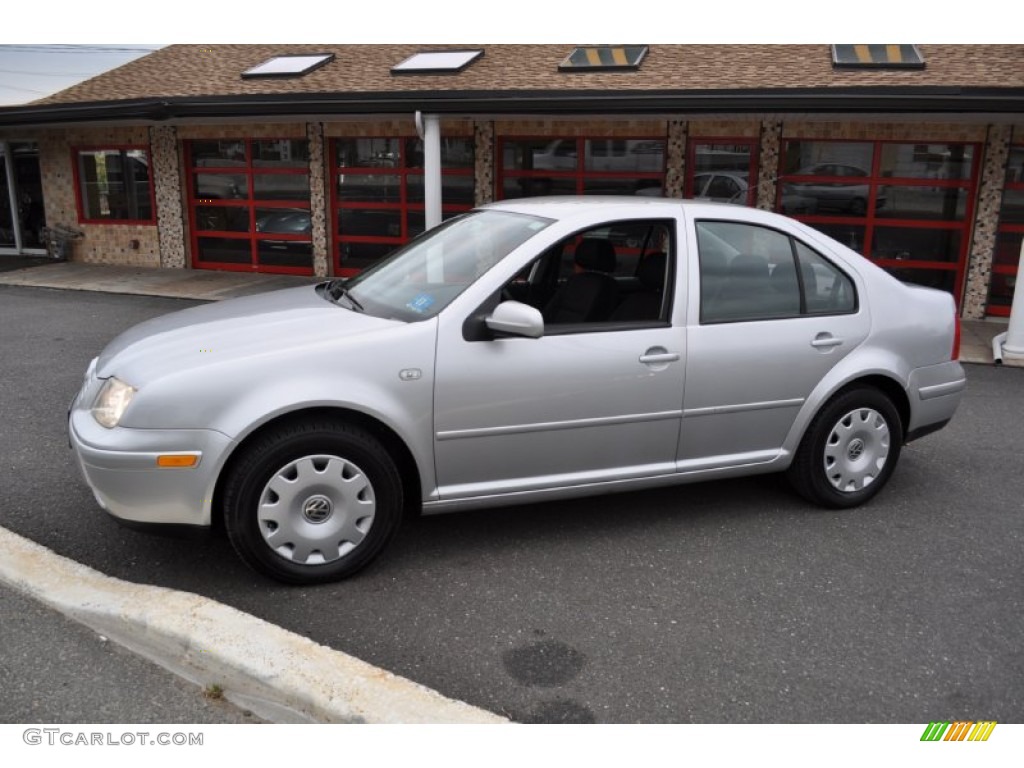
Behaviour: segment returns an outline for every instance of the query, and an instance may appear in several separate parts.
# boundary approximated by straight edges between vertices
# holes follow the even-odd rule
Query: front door
[[[456,324],[442,325],[437,350],[435,412],[435,455],[440,497],[445,500],[576,486],[673,473],[683,395],[686,335],[684,329],[672,323],[674,266],[669,250],[674,222],[635,221],[583,232],[552,249],[502,292],[531,304],[545,316],[545,334],[540,338],[509,337],[467,340]],[[602,284],[608,284],[613,300],[598,299]],[[580,295],[572,295],[578,284],[584,285]]]

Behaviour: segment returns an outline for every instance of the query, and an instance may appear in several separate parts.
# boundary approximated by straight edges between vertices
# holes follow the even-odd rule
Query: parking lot
[[[115,577],[204,594],[462,700],[523,722],[860,722],[923,723],[939,719],[1020,721],[1024,715],[1024,605],[1024,370],[968,366],[969,390],[951,426],[908,447],[888,488],[865,508],[825,513],[798,499],[778,478],[766,477],[591,499],[426,518],[409,523],[383,558],[353,580],[315,588],[287,588],[248,571],[222,537],[196,541],[158,538],[121,528],[98,508],[73,464],[63,419],[89,360],[119,331],[141,320],[193,304],[171,299],[0,286],[0,440],[6,483],[0,525]]]

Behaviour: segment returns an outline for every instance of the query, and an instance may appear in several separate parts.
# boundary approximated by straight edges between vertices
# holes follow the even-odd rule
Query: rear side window
[[[856,301],[852,281],[844,274],[822,256],[799,241],[793,240],[800,269],[806,303],[806,314],[836,314],[853,312],[856,308]]]
[[[767,227],[735,222],[706,221],[697,223],[698,249],[701,280],[700,320],[704,324],[779,319],[815,314],[840,314],[856,311],[856,298],[851,280],[834,265],[808,246],[784,233]]]

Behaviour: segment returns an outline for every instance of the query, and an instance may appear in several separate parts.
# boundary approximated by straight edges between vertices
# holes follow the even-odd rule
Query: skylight
[[[603,46],[584,46],[575,48],[558,67],[560,71],[594,71],[617,70],[637,70],[648,52],[648,45],[623,45],[613,46],[605,45]]]
[[[923,68],[925,64],[923,57],[915,45],[907,44],[845,44],[831,46],[832,51],[833,65],[837,67],[864,68]]]
[[[305,75],[333,61],[335,54],[329,53],[327,54],[299,55],[289,55],[277,56],[267,60],[262,63],[243,72],[241,78],[282,77],[297,77]]]
[[[392,74],[425,74],[454,73],[461,72],[483,54],[483,49],[467,50],[424,51],[414,54],[391,68]]]

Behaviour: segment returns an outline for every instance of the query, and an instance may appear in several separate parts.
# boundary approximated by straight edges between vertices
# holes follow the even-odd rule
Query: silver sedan
[[[854,252],[801,223],[771,213],[730,205],[647,198],[544,198],[487,205],[443,224],[352,279],[206,305],[152,320],[121,334],[90,366],[70,414],[70,438],[82,472],[104,510],[131,525],[209,527],[219,518],[241,559],[264,574],[292,584],[336,580],[358,571],[382,551],[408,511],[429,513],[567,498],[760,473],[785,472],[797,492],[820,506],[843,509],[869,501],[887,483],[905,443],[940,428],[953,417],[966,383],[958,358],[958,319],[950,295],[901,283]]]

